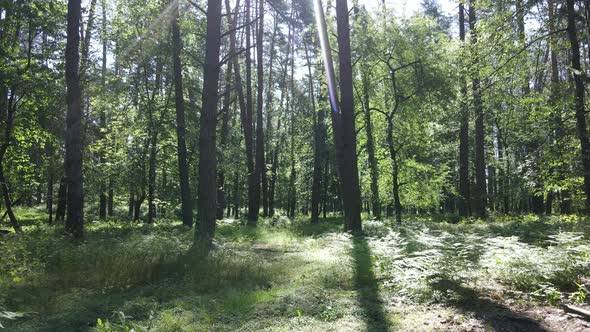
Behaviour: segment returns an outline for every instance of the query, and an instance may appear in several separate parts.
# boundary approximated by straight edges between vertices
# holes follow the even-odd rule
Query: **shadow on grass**
[[[164,259],[149,256],[150,252],[140,254],[147,255],[145,259],[120,253],[126,248],[112,249],[122,256],[119,261],[109,264],[83,264],[89,259],[81,259],[77,266],[60,265],[37,285],[26,285],[10,289],[10,294],[3,294],[7,299],[6,304],[15,310],[35,313],[17,321],[2,322],[11,330],[85,331],[96,326],[97,318],[115,320],[113,313],[121,312],[136,322],[142,324],[150,320],[152,315],[158,319],[165,310],[175,311],[180,307],[198,309],[193,311],[197,320],[204,320],[202,330],[209,330],[209,322],[232,325],[244,319],[257,305],[271,301],[275,298],[275,283],[284,282],[283,278],[288,278],[290,272],[304,263],[297,259],[266,264],[262,256],[254,251],[243,251],[237,256],[234,251],[220,247],[204,259],[179,255]],[[265,257],[281,253],[264,253]],[[239,228],[251,236],[256,234]],[[67,260],[71,265],[73,260]],[[187,258],[194,261],[187,262]]]
[[[390,331],[390,323],[387,319],[382,299],[381,299],[378,285],[373,268],[371,250],[364,236],[355,236],[353,240],[352,256],[353,256],[355,271],[355,285],[358,291],[359,301],[365,317],[368,331]]]
[[[455,294],[445,303],[456,308],[465,313],[470,313],[477,319],[485,323],[488,328],[493,331],[513,332],[520,331],[534,332],[537,331],[547,331],[543,326],[531,318],[516,312],[505,306],[495,302],[490,299],[481,296],[481,294],[475,290],[464,286],[459,282],[450,279],[444,276],[437,276],[431,280],[430,285],[434,289],[448,294],[450,292]]]

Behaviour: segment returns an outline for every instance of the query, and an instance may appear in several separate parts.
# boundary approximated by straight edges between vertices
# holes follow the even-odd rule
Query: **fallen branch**
[[[586,320],[590,320],[590,310],[585,309],[573,306],[566,304],[562,304],[562,306],[563,310],[567,313],[572,313],[578,315],[582,317]]]

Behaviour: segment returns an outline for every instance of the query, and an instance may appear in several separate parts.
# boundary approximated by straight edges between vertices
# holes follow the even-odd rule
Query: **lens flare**
[[[336,83],[330,44],[328,38],[326,23],[321,0],[314,0],[314,8],[317,25],[319,39],[323,57],[326,74],[326,77],[332,110],[335,113],[339,113]]]

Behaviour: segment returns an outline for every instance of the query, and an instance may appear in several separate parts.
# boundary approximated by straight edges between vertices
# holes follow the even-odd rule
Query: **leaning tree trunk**
[[[10,223],[16,233],[22,233],[22,229],[14,213],[10,196],[10,192],[8,184],[4,172],[4,161],[7,150],[9,146],[10,138],[12,130],[13,122],[14,110],[12,105],[8,105],[8,109],[6,111],[6,121],[5,126],[4,141],[0,149],[0,190],[1,190],[6,210],[6,214],[8,215]]]
[[[575,115],[577,126],[577,131],[580,142],[581,153],[583,172],[586,209],[586,213],[590,213],[590,141],[588,135],[586,124],[585,95],[584,72],[582,71],[580,57],[580,46],[577,34],[575,4],[575,0],[566,0],[567,9],[568,23],[567,30],[571,46],[572,62],[573,75],[575,86]]]
[[[12,209],[12,202],[10,196],[10,192],[7,180],[4,174],[4,162],[6,153],[10,144],[10,137],[11,137],[14,120],[15,105],[14,104],[14,97],[8,98],[8,89],[6,86],[2,86],[2,92],[0,96],[0,112],[5,115],[4,124],[3,142],[0,148],[0,188],[6,210],[6,213],[9,217],[10,224],[17,233],[21,233],[22,231],[21,227]]]
[[[82,134],[83,134],[80,81],[79,70],[79,57],[81,6],[81,0],[68,0],[67,28],[66,59],[65,71],[66,75],[67,95],[66,140],[65,170],[67,182],[67,210],[66,231],[71,234],[74,238],[79,239],[83,237],[84,210],[83,191],[83,156],[82,152],[83,146]]]
[[[186,142],[185,109],[182,70],[182,63],[180,57],[180,53],[182,50],[182,44],[178,19],[179,15],[178,3],[176,3],[174,10],[174,17],[172,21],[173,49],[173,62],[175,93],[176,119],[177,147],[181,202],[182,220],[184,225],[191,228],[193,224],[193,218],[192,199],[190,186],[189,171]]]
[[[198,213],[198,224],[196,228],[195,240],[196,250],[205,255],[210,249],[215,232],[217,202],[216,201],[217,194],[216,185],[217,166],[216,133],[218,90],[218,84],[220,68],[219,64],[221,28],[221,0],[208,0],[206,45],[205,52],[205,65],[203,79],[202,109],[200,123],[199,150]]]
[[[1,189],[6,211],[8,215],[10,223],[16,233],[22,233],[22,229],[13,211],[12,202],[10,198],[10,194],[7,182],[4,173],[4,168],[3,163],[4,162],[0,161],[0,189]],[[0,159],[3,159],[4,155],[0,155]]]

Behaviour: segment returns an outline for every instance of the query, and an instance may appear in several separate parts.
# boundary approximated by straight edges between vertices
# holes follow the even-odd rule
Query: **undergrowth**
[[[25,236],[10,234],[0,238],[0,323],[9,328],[25,330],[91,330],[101,331],[154,330],[159,331],[200,330],[321,329],[325,326],[357,329],[363,320],[376,331],[396,321],[386,306],[468,303],[499,292],[504,297],[541,304],[556,305],[564,301],[579,303],[587,302],[590,272],[589,222],[579,217],[539,217],[535,216],[497,217],[489,221],[469,220],[453,223],[423,217],[407,220],[401,226],[389,221],[365,221],[363,237],[354,237],[341,232],[341,220],[331,219],[312,226],[305,217],[292,221],[284,217],[262,220],[257,228],[245,226],[241,221],[220,220],[212,254],[204,260],[185,255],[192,243],[193,233],[178,222],[168,220],[149,225],[113,221],[88,223],[84,243],[72,243],[62,234],[60,225],[47,226],[37,209],[18,211],[25,224]]]

